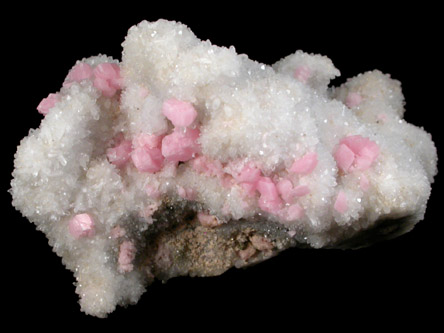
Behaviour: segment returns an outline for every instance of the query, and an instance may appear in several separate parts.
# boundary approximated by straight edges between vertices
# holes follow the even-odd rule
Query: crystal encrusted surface
[[[168,279],[178,275],[208,276],[220,274],[232,266],[241,267],[262,261],[289,247],[361,247],[381,238],[393,237],[408,231],[423,217],[436,169],[436,150],[429,134],[403,121],[404,103],[399,82],[378,71],[367,72],[350,79],[340,87],[328,88],[329,81],[340,74],[328,58],[299,51],[270,66],[256,62],[230,48],[218,47],[199,39],[183,24],[161,20],[156,22],[143,22],[131,28],[124,42],[122,62],[103,55],[79,60],[69,72],[59,92],[53,92],[36,107],[44,117],[40,126],[21,142],[16,155],[12,184],[13,205],[46,234],[55,251],[74,274],[82,311],[102,318],[117,306],[136,302],[153,278]]]

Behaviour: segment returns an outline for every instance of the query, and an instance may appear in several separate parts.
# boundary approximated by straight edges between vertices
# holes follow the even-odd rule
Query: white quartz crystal
[[[266,259],[284,249],[292,246],[331,247],[358,247],[368,245],[377,227],[388,226],[378,237],[393,237],[410,230],[424,215],[437,165],[436,149],[429,134],[403,120],[404,102],[400,82],[377,70],[358,75],[339,87],[329,87],[329,81],[340,74],[328,57],[298,51],[270,66],[256,62],[230,48],[219,47],[198,39],[184,24],[161,20],[155,22],[142,22],[130,29],[124,42],[121,62],[102,55],[81,60],[76,65],[85,64],[85,72],[73,69],[50,107],[46,107],[41,125],[22,140],[16,154],[11,191],[14,206],[43,232],[68,269],[74,272],[82,311],[103,318],[117,306],[135,303],[155,276],[164,280],[177,275],[217,275],[232,266],[240,267]],[[190,111],[192,126],[175,126],[163,111],[166,101],[181,101],[174,118],[188,107],[198,111],[195,119]],[[172,249],[181,249],[180,241],[190,242],[208,250],[205,265],[195,262],[193,249],[181,259],[172,255]],[[121,163],[116,161],[120,153],[113,150],[123,139],[126,143]],[[165,136],[180,133],[180,143],[167,144]],[[167,147],[187,156],[179,160],[167,155]],[[189,152],[181,146],[188,138],[196,151]],[[344,138],[350,138],[351,144],[338,153]],[[250,183],[238,175],[243,171],[254,179]],[[350,145],[355,143],[359,152],[350,153]],[[211,237],[199,231],[205,229],[217,236]],[[186,138],[194,129],[199,137]],[[99,66],[106,63],[115,64],[112,68]]]

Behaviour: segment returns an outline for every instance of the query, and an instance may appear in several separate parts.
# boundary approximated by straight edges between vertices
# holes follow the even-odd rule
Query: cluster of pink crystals
[[[160,136],[145,134],[141,134],[133,140],[132,146],[134,149],[131,153],[131,158],[134,165],[140,172],[154,173],[162,169],[164,158],[161,152],[160,146],[161,142],[161,138]]]
[[[243,189],[246,196],[256,199],[260,209],[271,214],[276,215],[288,221],[300,219],[304,214],[303,208],[296,202],[297,198],[302,197],[310,193],[310,189],[305,185],[298,185],[294,186],[290,174],[294,174],[302,176],[310,174],[315,168],[317,164],[317,153],[308,153],[299,159],[295,160],[292,166],[288,171],[288,177],[265,176],[261,169],[252,162],[243,163],[232,162],[225,166],[219,161],[210,159],[204,156],[199,156],[191,161],[194,170],[207,176],[220,178],[223,187],[239,186]]]
[[[116,143],[114,147],[108,149],[107,154],[109,161],[119,167],[124,166],[130,159],[139,172],[155,173],[161,170],[168,163],[186,162],[195,157],[200,151],[200,146],[197,141],[200,135],[199,128],[190,128],[198,115],[191,103],[181,101],[174,99],[169,99],[164,102],[163,107],[163,113],[172,123],[175,127],[170,134],[155,135],[153,134],[142,133],[136,137],[131,141],[121,138],[115,139]]]
[[[373,164],[379,153],[379,148],[377,144],[369,139],[358,135],[351,136],[347,136],[341,140],[334,156],[338,166],[343,172],[347,173],[355,170],[362,171],[367,170]]]
[[[300,219],[304,214],[303,209],[295,202],[297,198],[310,194],[309,186],[297,184],[289,177],[264,176],[262,170],[250,162],[244,165],[236,172],[226,172],[221,162],[202,155],[198,140],[200,133],[197,122],[198,113],[190,102],[172,98],[164,101],[161,112],[173,125],[172,132],[158,135],[142,133],[131,140],[125,139],[122,134],[115,138],[113,147],[107,149],[107,156],[110,162],[122,169],[130,160],[138,172],[155,173],[167,168],[176,168],[179,162],[190,162],[193,169],[208,176],[219,178],[223,186],[228,188],[234,185],[240,186],[248,197],[258,197],[257,202],[261,210],[278,216],[286,220]],[[372,164],[379,154],[379,147],[373,141],[358,135],[342,138],[334,154],[338,167],[344,173],[367,170]],[[119,65],[112,63],[103,63],[93,67],[85,63],[78,63],[69,73],[65,81],[64,86],[85,80],[93,80],[93,84],[105,97],[112,97],[122,86]],[[309,152],[293,162],[287,173],[302,176],[309,175],[315,168],[318,162],[316,152]],[[51,94],[38,105],[39,112],[46,114],[56,103],[58,99],[57,94]],[[294,78],[305,84],[312,74],[308,66],[298,66],[294,72]],[[345,193],[340,191],[333,207],[341,214],[347,210]],[[195,190],[179,186],[177,190],[179,196],[192,201],[196,196]],[[362,97],[357,93],[350,93],[346,99],[346,106],[355,107],[361,103]],[[369,183],[366,175],[360,174],[360,186],[364,191],[368,189]],[[147,194],[153,198],[159,198],[160,192],[156,189],[147,189]],[[150,92],[143,88],[140,93],[146,97]]]
[[[373,141],[359,135],[353,135],[343,138],[339,143],[339,145],[334,153],[334,157],[338,167],[343,173],[360,172],[359,179],[360,188],[364,191],[367,191],[369,187],[369,181],[365,174],[362,172],[370,168],[374,163],[379,154],[379,146]],[[337,212],[342,213],[346,212],[348,208],[346,192],[340,191],[337,196],[334,204],[334,208]]]
[[[101,63],[94,68],[86,63],[82,62],[75,65],[68,74],[63,84],[64,87],[69,87],[75,82],[80,82],[86,80],[93,80],[93,85],[101,92],[103,96],[112,97],[122,88],[122,79],[120,75],[120,66],[114,63]],[[53,108],[58,101],[58,94],[51,93],[47,97],[43,99],[37,107],[38,112],[45,115]]]
[[[117,91],[121,89],[122,85],[122,79],[120,75],[120,66],[114,63],[102,63],[98,65],[93,69],[88,63],[79,63],[72,68],[63,85],[67,88],[75,82],[80,82],[84,80],[93,80],[93,84],[105,97],[111,97],[115,95]]]
[[[224,188],[235,186],[242,188],[246,197],[253,198],[262,211],[275,215],[285,221],[294,221],[302,218],[306,214],[297,200],[311,193],[308,185],[298,184],[298,179],[311,174],[318,165],[318,156],[316,152],[309,152],[294,161],[285,173],[278,175],[265,174],[261,168],[253,162],[232,162],[225,164],[201,154],[201,149],[198,139],[200,135],[197,111],[190,102],[172,98],[164,101],[161,113],[172,123],[172,130],[160,134],[142,133],[129,139],[121,133],[112,140],[112,146],[107,151],[108,160],[118,168],[123,168],[129,163],[141,173],[155,173],[163,170],[168,175],[174,178],[178,162],[189,163],[193,170],[208,177],[217,177]],[[359,135],[353,135],[342,138],[333,154],[339,170],[343,173],[357,173],[361,190],[366,191],[369,187],[369,180],[363,172],[372,166],[379,154],[379,148],[376,143]],[[119,65],[112,63],[103,63],[93,67],[85,63],[78,63],[69,73],[64,83],[65,87],[86,80],[92,80],[94,86],[106,97],[111,98],[121,89],[122,83]],[[76,239],[95,236],[94,218],[88,212],[73,216],[68,224],[69,233]],[[126,239],[119,243],[118,270],[122,273],[133,271],[136,248],[132,240]],[[59,100],[58,94],[50,94],[47,98],[43,99],[36,109],[45,116]],[[212,228],[220,225],[221,221],[215,216],[202,211],[197,214],[198,221],[204,226]],[[347,194],[341,189],[336,196],[333,208],[342,215],[348,210]],[[308,67],[300,66],[294,70],[294,78],[305,84],[312,74]],[[186,200],[195,200],[197,195],[195,190],[177,185],[177,195]],[[161,195],[158,183],[152,182],[145,187],[147,196],[157,201]],[[270,245],[264,240],[255,240],[254,246],[245,250],[241,255],[246,258],[259,249]],[[346,99],[346,105],[352,109],[361,103],[362,97],[356,93],[350,93]],[[117,240],[126,236],[126,230],[117,225],[110,231],[110,238]],[[160,203],[153,203],[144,208],[142,216],[149,219],[158,208]],[[141,88],[140,95],[144,98],[150,94],[148,90]],[[229,214],[229,208],[224,206],[224,212]]]
[[[281,178],[279,181],[275,182],[269,177],[261,177],[257,188],[260,194],[259,202],[259,207],[263,210],[273,214],[277,215],[285,220],[296,220],[301,218],[304,214],[303,208],[299,204],[294,202],[298,197],[302,197],[310,193],[310,189],[305,185],[298,185],[294,186],[293,181],[289,178]],[[300,158],[295,160],[289,170],[289,174],[295,174],[302,176],[312,173],[318,162],[316,152],[309,152]]]
[[[94,81],[94,86],[101,91],[104,96],[109,97],[114,96],[117,91],[121,88],[122,84],[122,80],[120,76],[120,68],[117,64],[111,63],[104,63],[97,65],[93,72],[94,76],[95,76]]]
[[[185,162],[191,160],[194,156],[200,152],[200,145],[196,142],[200,135],[199,129],[187,129],[183,130],[181,129],[175,128],[173,132],[165,137],[162,141],[162,155],[170,161],[177,162]]]

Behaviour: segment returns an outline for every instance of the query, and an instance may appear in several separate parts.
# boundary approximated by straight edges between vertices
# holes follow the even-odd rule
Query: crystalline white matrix
[[[183,24],[161,20],[152,23],[143,22],[131,28],[125,40],[122,61],[101,55],[78,61],[69,72],[60,90],[43,99],[37,109],[44,115],[41,126],[21,141],[16,154],[11,191],[14,206],[47,235],[55,251],[74,274],[82,311],[103,318],[118,305],[135,303],[154,278],[166,280],[179,275],[208,276],[221,274],[232,266],[241,267],[262,261],[289,247],[297,246],[349,248],[361,247],[382,238],[394,237],[408,231],[423,218],[437,166],[436,150],[429,134],[403,121],[404,103],[399,82],[376,70],[355,76],[336,89],[327,86],[340,73],[328,58],[299,51],[270,66],[256,62],[230,48],[213,46],[209,41],[201,41]]]

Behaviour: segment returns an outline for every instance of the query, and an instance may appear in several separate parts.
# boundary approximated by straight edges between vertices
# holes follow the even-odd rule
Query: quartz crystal
[[[423,218],[437,167],[437,152],[429,134],[403,120],[404,102],[400,82],[377,70],[357,75],[338,87],[329,86],[330,80],[341,74],[327,57],[298,51],[270,66],[256,62],[230,48],[219,47],[198,39],[184,24],[163,20],[142,23],[130,28],[123,45],[122,62],[103,55],[82,59],[71,68],[60,90],[49,94],[36,108],[42,115],[41,125],[22,140],[16,154],[11,191],[14,206],[46,235],[57,254],[74,274],[82,312],[103,318],[118,306],[135,303],[154,279],[166,280],[181,275],[212,276],[221,274],[231,267],[243,267],[263,261],[290,247],[333,248],[357,248],[405,233]]]

